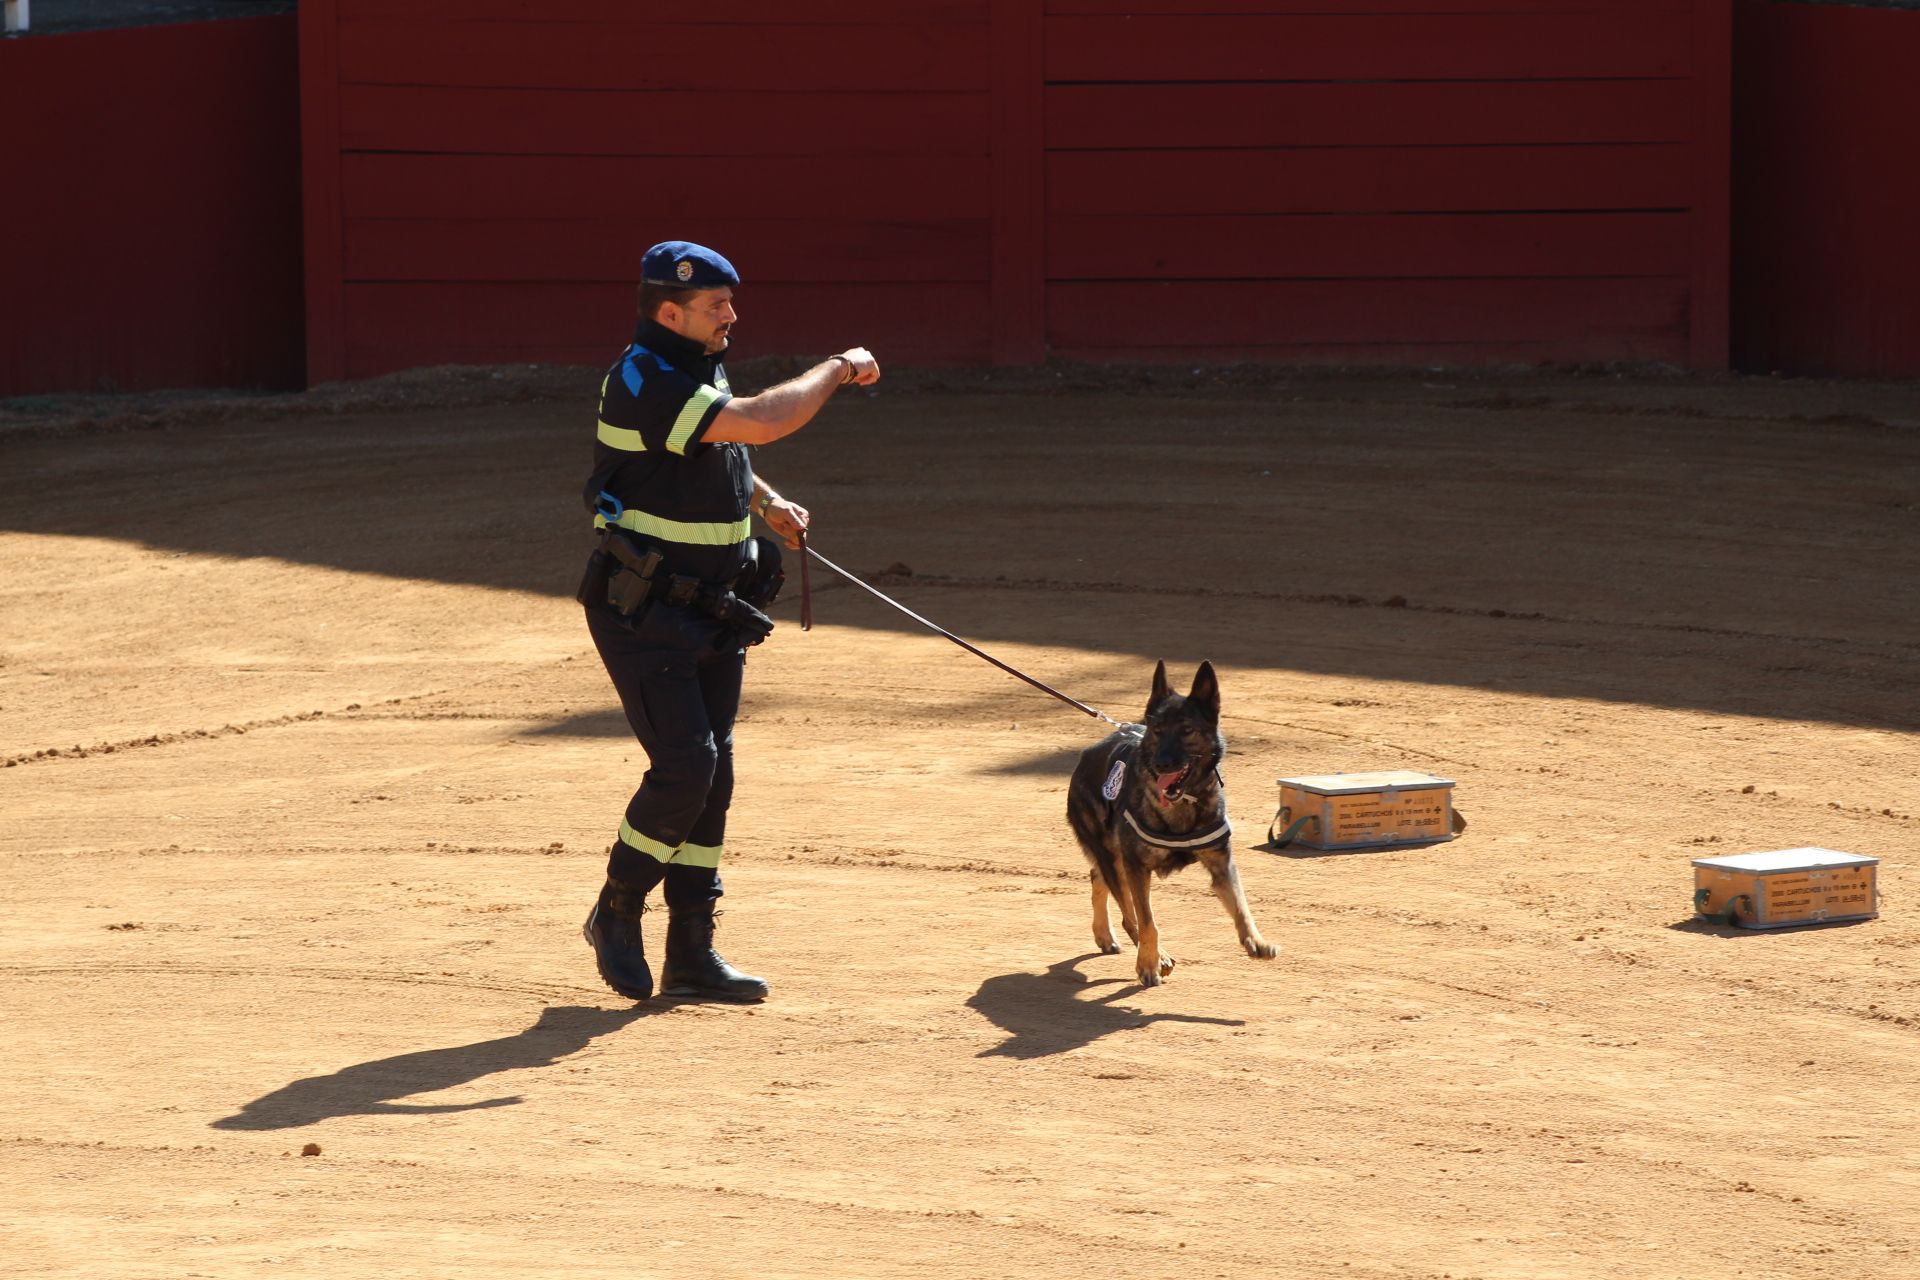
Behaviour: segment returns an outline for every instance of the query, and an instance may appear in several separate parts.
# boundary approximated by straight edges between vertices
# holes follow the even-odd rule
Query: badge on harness
[[[1102,795],[1106,800],[1111,801],[1116,800],[1121,791],[1126,768],[1126,761],[1122,760],[1114,762],[1102,786]]]

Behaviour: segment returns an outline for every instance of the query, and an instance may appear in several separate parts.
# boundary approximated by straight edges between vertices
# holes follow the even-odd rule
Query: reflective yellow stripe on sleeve
[[[628,508],[613,523],[618,527],[666,542],[706,546],[732,546],[751,537],[752,524],[750,516],[734,522],[682,522],[655,516]],[[596,515],[594,521],[596,530],[609,523],[603,515]]]
[[[726,398],[726,394],[716,388],[703,385],[697,389],[680,412],[667,438],[666,447],[669,452],[684,455],[688,442],[711,406]]]
[[[663,863],[673,860],[676,852],[673,847],[639,833],[623,817],[618,834],[621,841]]]
[[[615,427],[601,419],[598,423],[597,437],[599,442],[619,450],[631,452],[645,452],[646,448],[641,433],[635,430]]]
[[[706,846],[689,843],[683,844],[672,860],[677,864],[717,870],[723,851],[723,846]]]

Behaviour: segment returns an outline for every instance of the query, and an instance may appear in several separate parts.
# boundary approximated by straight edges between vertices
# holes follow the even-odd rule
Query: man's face
[[[670,329],[689,339],[702,344],[708,355],[718,354],[726,349],[730,341],[730,331],[737,318],[732,302],[733,295],[730,287],[699,291],[682,306],[669,303],[661,308],[658,318]]]

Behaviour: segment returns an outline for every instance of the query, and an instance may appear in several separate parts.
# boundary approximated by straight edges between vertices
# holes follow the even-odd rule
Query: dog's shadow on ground
[[[436,1092],[501,1072],[547,1066],[582,1049],[594,1039],[622,1028],[650,1011],[644,1006],[616,1009],[558,1006],[545,1008],[533,1025],[512,1035],[455,1047],[413,1052],[349,1066],[329,1074],[302,1078],[244,1105],[238,1113],[212,1122],[210,1127],[226,1130],[257,1131],[298,1128],[339,1116],[370,1114],[407,1115],[437,1114],[512,1105],[522,1101],[517,1095],[460,1103],[400,1103],[391,1100]]]
[[[980,1053],[978,1057],[1005,1056],[1023,1060],[1044,1057],[1082,1047],[1110,1033],[1137,1029],[1165,1021],[1241,1026],[1244,1020],[1170,1013],[1151,1013],[1112,1002],[1144,989],[1126,979],[1090,979],[1077,970],[1082,962],[1102,957],[1096,951],[1054,963],[1042,974],[1024,972],[988,978],[966,1003],[1009,1034],[1004,1042]],[[1078,993],[1104,985],[1119,989],[1095,999],[1084,999]]]

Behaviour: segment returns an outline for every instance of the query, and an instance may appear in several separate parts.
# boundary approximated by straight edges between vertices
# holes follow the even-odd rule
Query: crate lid
[[[1853,854],[1817,847],[1799,847],[1788,849],[1692,860],[1692,866],[1737,871],[1771,873],[1872,865],[1877,865],[1879,858]]]
[[[1388,790],[1450,788],[1455,785],[1453,781],[1416,771],[1398,770],[1282,778],[1278,779],[1280,785],[1322,795],[1339,795],[1378,792]]]

